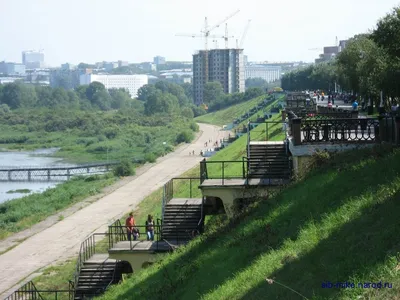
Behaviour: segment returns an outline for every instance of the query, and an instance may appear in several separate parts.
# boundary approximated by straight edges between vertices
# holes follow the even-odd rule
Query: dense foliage
[[[182,87],[175,84],[161,82],[154,86],[154,93],[142,101],[131,99],[128,93],[123,90],[106,90],[101,83],[95,82],[87,86],[80,86],[74,91],[65,91],[64,89],[26,85],[22,83],[16,83],[0,85],[0,143],[3,147],[23,149],[58,147],[62,148],[58,154],[79,161],[115,159],[115,160],[126,159],[152,160],[161,155],[172,150],[174,145],[183,142],[190,142],[198,128],[193,119],[193,113],[190,102]]]
[[[342,52],[341,51],[332,62],[313,65],[296,71],[285,74],[282,79],[282,87],[286,90],[297,90],[314,89],[333,90],[335,83],[339,85],[342,89],[358,95],[365,99],[371,98],[377,105],[380,100],[380,93],[382,90],[384,97],[384,106],[390,106],[400,95],[400,88],[398,83],[400,80],[400,12],[400,7],[396,7],[376,24],[376,28],[370,33],[357,35],[350,39]]]

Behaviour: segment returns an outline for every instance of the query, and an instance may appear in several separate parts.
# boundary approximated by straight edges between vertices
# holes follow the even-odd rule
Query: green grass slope
[[[122,284],[111,288],[101,299],[308,299],[397,299],[400,292],[399,266],[400,250],[400,151],[381,147],[339,154],[325,161],[321,168],[309,174],[307,178],[261,201],[234,220],[227,220],[222,217],[214,217],[205,234],[195,239],[186,247],[166,256],[152,267],[140,271]],[[321,288],[325,281],[355,283],[355,288]],[[357,283],[391,282],[394,288],[360,288]],[[266,278],[275,280],[268,284]]]
[[[234,119],[240,116],[244,113],[248,111],[255,106],[264,99],[265,99],[267,95],[263,95],[254,99],[238,104],[234,105],[224,109],[197,117],[195,119],[196,122],[211,124],[218,125],[225,125],[233,122]]]

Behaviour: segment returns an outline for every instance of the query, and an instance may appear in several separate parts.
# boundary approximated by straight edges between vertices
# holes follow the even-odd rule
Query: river
[[[0,167],[42,167],[56,165],[70,166],[70,164],[66,163],[61,158],[49,157],[59,149],[43,149],[27,152],[0,152]],[[0,182],[0,203],[4,202],[4,201],[22,197],[32,193],[42,192],[51,187],[53,187],[59,183],[56,182]],[[22,189],[28,189],[30,193],[6,193],[10,191],[20,190]]]

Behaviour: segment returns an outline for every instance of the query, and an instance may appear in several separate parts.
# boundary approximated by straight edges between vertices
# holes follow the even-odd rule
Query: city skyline
[[[192,61],[192,56],[195,52],[204,48],[204,40],[200,38],[177,37],[181,33],[200,33],[206,15],[210,25],[216,24],[238,9],[242,10],[228,21],[229,36],[241,37],[248,19],[252,20],[244,45],[245,53],[251,61],[301,61],[312,62],[322,51],[308,50],[334,45],[336,36],[340,40],[347,39],[356,34],[366,32],[374,27],[377,20],[389,12],[399,1],[385,0],[364,6],[361,0],[348,1],[338,0],[333,3],[321,3],[316,0],[306,0],[300,3],[293,0],[280,1],[266,6],[260,5],[254,0],[247,1],[245,7],[242,1],[216,1],[206,0],[193,12],[193,4],[186,1],[174,0],[167,3],[157,0],[147,3],[134,4],[132,1],[118,0],[111,3],[104,1],[87,1],[83,3],[76,0],[61,3],[45,0],[30,1],[18,0],[1,0],[0,34],[5,42],[0,50],[0,61],[21,62],[21,51],[33,49],[44,49],[46,64],[54,67],[66,62],[77,64],[81,62],[92,63],[99,61],[116,61],[121,60],[137,63],[151,60],[158,55],[166,57],[168,61]],[[225,23],[211,33],[224,36]],[[219,38],[219,48],[224,48],[224,40]],[[230,47],[235,45],[236,38],[230,41]],[[210,49],[214,45],[210,37],[209,42]]]

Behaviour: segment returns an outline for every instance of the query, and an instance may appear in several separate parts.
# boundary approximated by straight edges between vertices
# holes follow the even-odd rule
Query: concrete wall
[[[110,259],[115,259],[119,260],[126,261],[130,264],[134,272],[136,272],[141,269],[146,267],[146,266],[155,262],[156,260],[156,254],[154,253],[149,252],[129,251],[114,251],[108,254]]]

